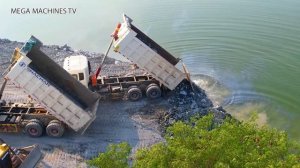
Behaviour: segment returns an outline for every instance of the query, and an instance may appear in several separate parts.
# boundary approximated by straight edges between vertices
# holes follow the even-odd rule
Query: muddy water
[[[263,0],[220,0],[182,1],[178,0],[152,1],[142,0],[134,2],[130,0],[100,1],[95,0],[85,1],[80,0],[64,1],[53,0],[49,1],[28,0],[22,5],[16,0],[7,1],[1,0],[0,11],[1,25],[6,25],[0,27],[0,36],[14,40],[24,41],[30,34],[34,34],[48,44],[68,44],[75,48],[101,52],[105,52],[111,33],[117,22],[121,20],[121,14],[125,12],[134,19],[134,23],[170,52],[178,57],[182,58],[198,83],[205,87],[216,103],[222,105],[236,116],[244,119],[252,111],[258,112],[262,123],[266,123],[274,127],[287,130],[291,137],[300,139],[299,123],[300,117],[300,28],[300,1],[296,0],[275,1]],[[77,8],[77,13],[73,15],[10,15],[10,7],[68,7]]]

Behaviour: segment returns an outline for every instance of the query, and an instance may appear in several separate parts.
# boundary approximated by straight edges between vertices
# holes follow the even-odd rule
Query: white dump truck
[[[111,45],[114,45],[114,51],[118,52],[130,60],[135,65],[140,68],[145,70],[146,74],[142,75],[120,76],[110,76],[106,77],[98,76],[101,69],[101,64],[95,73],[91,73],[90,65],[87,58],[84,55],[72,56],[65,58],[63,67],[75,78],[79,80],[82,84],[94,91],[98,92],[102,96],[106,95],[110,96],[116,94],[126,94],[129,100],[136,101],[140,99],[144,94],[149,98],[154,99],[160,97],[165,90],[172,90],[183,80],[188,76],[175,66],[180,61],[168,52],[137,28],[131,24],[132,20],[124,14],[124,22],[118,25],[113,34],[113,38]],[[106,56],[110,48],[106,51]]]
[[[124,14],[123,17],[124,22],[118,26],[113,34],[114,38],[113,47],[114,45],[114,51],[119,53],[134,63],[139,67],[142,68],[150,74],[157,80],[169,89],[172,90],[183,80],[186,78],[186,74],[184,73],[175,66],[180,60],[177,59],[155,42],[151,38],[146,35],[131,23],[133,21],[129,17]]]
[[[39,40],[32,36],[27,43],[23,46],[21,50],[15,50],[13,58],[13,63],[5,77],[5,79],[11,82],[33,98],[42,106],[42,108],[7,104],[2,102],[0,112],[0,129],[9,132],[8,130],[17,131],[21,128],[24,128],[25,132],[31,136],[36,137],[41,136],[45,129],[48,136],[61,137],[66,126],[77,132],[83,133],[96,117],[96,112],[98,108],[99,96],[98,94],[92,92],[77,80],[40,50],[42,44]]]

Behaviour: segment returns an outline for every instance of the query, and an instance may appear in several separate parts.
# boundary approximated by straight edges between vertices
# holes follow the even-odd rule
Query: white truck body
[[[44,107],[44,108],[61,121],[63,122],[75,131],[83,133],[86,129],[96,117],[96,113],[98,106],[98,101],[93,102],[99,98],[93,98],[90,104],[88,104],[86,108],[79,103],[77,103],[81,101],[74,99],[75,96],[71,97],[65,91],[64,87],[59,87],[59,82],[55,82],[45,78],[50,76],[42,76],[40,71],[37,70],[30,67],[33,61],[28,57],[26,53],[21,52],[21,56],[15,63],[5,77],[9,80],[15,85],[21,87],[25,93],[29,95],[33,98]],[[62,77],[58,75],[57,76],[61,82],[60,83],[67,81],[69,85],[65,87],[66,88],[70,88],[72,89],[68,92],[72,91],[76,92],[78,89],[82,92],[90,92],[86,87],[82,86],[76,88],[75,85],[82,85],[76,80],[72,81],[73,77],[66,72],[64,72]],[[54,65],[59,67],[53,67],[53,69],[60,69],[59,65]],[[51,73],[55,70],[49,69],[49,73]],[[91,97],[92,94],[88,93],[89,94],[85,96]],[[52,65],[55,64],[54,60]],[[45,61],[49,63],[49,60]],[[41,66],[47,66],[46,64]],[[84,96],[82,99],[86,99]]]
[[[136,28],[134,27],[135,30],[133,30],[133,25],[129,22],[127,17],[124,14],[124,22],[122,23],[117,36],[117,40],[115,40],[113,44],[115,51],[121,54],[141,68],[145,69],[148,73],[152,75],[155,79],[159,81],[164,85],[171,90],[173,90],[186,76],[181,70],[177,69],[175,65],[178,61],[171,61],[175,64],[173,64],[161,55],[154,49],[153,49],[141,40],[141,38],[146,38],[151,44],[155,43],[156,47],[163,51],[166,55],[170,55],[168,58],[173,57],[162,48],[148,37],[141,32]],[[138,38],[137,35],[141,36],[143,37]],[[170,59],[175,59],[174,57]]]

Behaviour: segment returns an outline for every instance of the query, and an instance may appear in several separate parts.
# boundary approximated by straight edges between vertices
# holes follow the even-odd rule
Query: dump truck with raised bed
[[[33,168],[38,163],[42,156],[42,154],[40,150],[38,145],[34,145],[23,147],[18,148],[14,147],[11,147],[7,144],[1,139],[0,140],[0,168]]]
[[[132,20],[124,14],[123,17],[124,22],[117,27],[113,34],[114,39],[113,42],[114,51],[119,53],[147,72],[162,84],[169,89],[172,90],[182,81],[186,78],[186,74],[177,68],[176,64],[180,61],[171,54],[154,41],[140,30],[132,24]]]
[[[29,106],[25,104],[9,104],[2,102],[0,110],[0,130],[8,132],[13,132],[22,129],[31,136],[36,137],[41,136],[46,128],[47,135],[58,137],[62,135],[66,126],[77,132],[83,133],[93,121],[95,119],[99,101],[99,95],[92,92],[77,80],[40,50],[42,44],[39,40],[32,36],[26,44],[20,50],[16,49],[14,53],[12,63],[5,77],[6,80],[11,82],[18,87],[20,87],[23,91],[40,104],[41,108]]]
[[[172,55],[137,28],[131,24],[132,20],[124,14],[124,21],[122,24],[118,24],[115,30],[112,34],[113,38],[105,55],[101,63],[96,72],[92,74],[89,62],[86,57],[82,55],[76,56],[72,56],[65,58],[64,65],[64,69],[68,71],[71,75],[87,87],[96,92],[100,93],[102,97],[106,95],[110,96],[122,94],[127,96],[129,100],[136,101],[140,99],[143,94],[152,99],[160,97],[162,93],[167,90],[173,90],[181,81],[185,79],[187,74],[178,69],[175,65],[180,61]],[[114,46],[114,50],[127,58],[140,68],[145,70],[146,74],[141,75],[119,76],[99,76],[102,65],[112,45]]]

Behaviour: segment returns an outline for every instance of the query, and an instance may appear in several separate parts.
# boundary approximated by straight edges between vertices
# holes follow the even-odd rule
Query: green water
[[[49,0],[45,1],[33,0],[20,1],[14,0],[0,0],[0,37],[23,41],[31,34],[35,35],[47,44],[68,44],[74,48],[100,52],[104,52],[109,42],[109,37],[118,21],[121,21],[121,16],[123,12],[133,18],[135,25],[145,32],[174,55],[183,59],[191,72],[195,75],[203,74],[211,77],[220,83],[216,85],[210,85],[206,88],[213,93],[211,97],[219,99],[218,103],[238,117],[242,118],[252,111],[260,112],[261,121],[274,127],[286,130],[292,138],[300,139],[299,123],[300,115],[300,0],[189,0],[183,1],[175,0],[153,1],[139,0],[114,0],[105,2],[94,0],[87,1],[81,0]],[[70,7],[77,8],[77,13],[73,15],[12,15],[9,10],[13,7]],[[115,58],[119,56],[112,54]],[[218,94],[216,91],[223,92]]]

